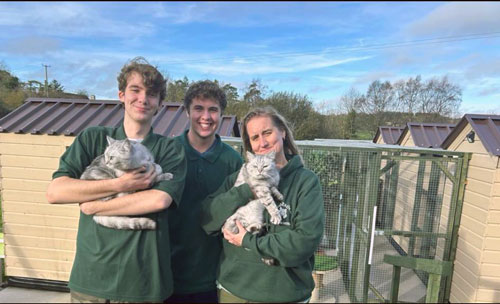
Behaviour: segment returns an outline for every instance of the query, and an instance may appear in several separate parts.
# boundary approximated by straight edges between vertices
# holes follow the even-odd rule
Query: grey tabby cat
[[[127,171],[139,168],[143,166],[149,171],[150,166],[154,166],[156,175],[155,183],[164,180],[169,180],[173,178],[172,173],[162,173],[162,169],[158,164],[154,163],[154,157],[146,147],[140,143],[126,139],[122,140],[115,140],[107,135],[108,146],[103,154],[95,158],[89,166],[85,170],[79,179],[86,180],[99,180],[116,178],[121,176]],[[95,215],[93,218],[96,223],[109,228],[138,230],[139,229],[156,229],[156,222],[150,218],[144,217],[108,216],[101,216]],[[101,199],[100,200],[105,201],[131,193],[132,192],[124,192]]]
[[[273,151],[269,153],[261,155],[255,155],[247,151],[247,162],[243,165],[235,182],[234,187],[247,183],[256,195],[257,199],[250,201],[244,206],[238,208],[234,214],[226,220],[223,229],[227,229],[233,233],[238,233],[238,229],[234,221],[238,219],[248,232],[255,234],[260,233],[264,227],[264,208],[269,212],[271,224],[279,225],[281,222],[281,215],[274,201],[273,196],[279,201],[283,201],[283,195],[278,191],[277,187],[279,183],[279,171],[276,167],[275,162],[275,157],[276,153]]]

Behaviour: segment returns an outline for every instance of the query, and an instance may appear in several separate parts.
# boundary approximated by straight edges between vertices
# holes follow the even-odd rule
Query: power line
[[[490,32],[488,33],[480,33],[456,36],[452,36],[432,38],[422,39],[403,42],[397,42],[372,44],[361,46],[343,46],[327,48],[323,50],[312,51],[308,52],[283,52],[265,53],[253,55],[228,57],[229,56],[205,59],[175,60],[164,61],[163,64],[197,63],[209,63],[223,61],[269,58],[280,58],[327,54],[340,51],[353,51],[374,50],[398,47],[403,47],[427,45],[463,41],[491,38],[500,38],[500,32]]]

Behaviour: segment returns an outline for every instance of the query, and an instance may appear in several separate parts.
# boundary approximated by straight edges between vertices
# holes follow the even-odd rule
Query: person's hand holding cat
[[[153,166],[151,166],[148,168],[142,167],[138,169],[127,172],[120,177],[115,180],[118,184],[118,192],[129,192],[147,189],[151,187],[154,183],[157,175]]]
[[[234,234],[230,231],[227,229],[223,229],[224,238],[230,243],[238,247],[242,245],[242,242],[244,237],[247,232],[241,223],[237,220],[235,220],[235,224],[237,225],[238,229],[238,233]]]

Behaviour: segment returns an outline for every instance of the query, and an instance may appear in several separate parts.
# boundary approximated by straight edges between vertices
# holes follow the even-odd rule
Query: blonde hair
[[[245,116],[243,120],[242,127],[242,136],[243,146],[245,153],[248,151],[253,153],[247,129],[247,125],[250,120],[255,117],[260,117],[265,116],[271,118],[273,125],[282,131],[285,131],[285,137],[283,141],[283,150],[285,154],[294,155],[299,155],[299,151],[294,141],[293,134],[287,123],[286,119],[270,106],[261,107],[250,110]]]

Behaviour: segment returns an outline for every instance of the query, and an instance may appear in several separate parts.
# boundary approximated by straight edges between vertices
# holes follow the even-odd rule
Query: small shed
[[[91,126],[119,126],[123,119],[123,108],[120,102],[116,100],[30,98],[22,105],[0,120],[0,168],[4,239],[5,243],[5,275],[9,277],[9,281],[34,281],[48,280],[64,282],[68,280],[75,253],[79,210],[77,204],[61,205],[52,205],[47,203],[45,194],[53,172],[58,168],[59,158],[73,141],[76,135],[85,128]],[[185,108],[182,104],[164,102],[153,120],[153,131],[166,136],[175,136],[181,134],[189,125]],[[235,116],[223,116],[221,124],[217,132],[222,136],[240,136],[237,120]]]
[[[500,115],[489,115],[465,114],[453,130],[444,141],[441,147],[451,151],[473,152],[469,165],[462,216],[461,218],[450,300],[452,302],[500,302]]]
[[[381,126],[380,125],[377,131],[373,140],[374,143],[381,144],[389,144],[391,145],[396,144],[402,133],[405,128],[403,127]]]

